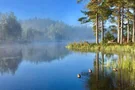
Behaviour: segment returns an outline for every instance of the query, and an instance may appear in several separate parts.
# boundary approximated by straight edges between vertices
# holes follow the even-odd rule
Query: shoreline
[[[124,53],[122,52],[127,53],[135,53],[135,44],[129,43],[131,44],[119,44],[115,43],[101,44],[90,43],[86,42],[82,42],[78,43],[74,42],[75,43],[71,43],[66,46],[66,48],[73,51],[86,52],[99,52],[114,53]]]

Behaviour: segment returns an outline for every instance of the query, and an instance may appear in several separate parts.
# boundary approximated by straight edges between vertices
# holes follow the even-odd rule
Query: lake
[[[0,48],[0,90],[135,90],[135,84],[134,86],[135,80],[135,56],[131,54],[127,54],[123,53],[119,54],[115,54],[107,53],[107,54],[99,52],[96,53],[92,52],[85,53],[77,52],[70,51],[65,48],[66,43],[54,43],[50,42],[48,43],[37,43],[22,45],[15,44],[5,45],[1,45]],[[88,73],[88,69],[92,69],[92,73]],[[77,74],[81,74],[81,78],[77,78]]]

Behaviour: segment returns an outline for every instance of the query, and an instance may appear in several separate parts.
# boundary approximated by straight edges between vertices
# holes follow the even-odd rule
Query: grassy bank
[[[116,52],[120,53],[124,52],[135,53],[135,44],[129,43],[131,44],[119,44],[115,43],[107,44],[98,44],[85,42],[82,42],[78,43],[72,43],[67,45],[66,48],[68,48],[69,50],[78,51],[85,52],[89,52],[93,51],[91,52],[95,51],[93,52],[100,51],[109,52],[116,53]]]

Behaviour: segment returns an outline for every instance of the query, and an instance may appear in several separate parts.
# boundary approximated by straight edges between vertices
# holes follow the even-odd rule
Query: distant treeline
[[[63,22],[59,21],[54,21],[50,19],[34,18],[26,20],[17,20],[17,17],[13,14],[15,13],[12,12],[8,13],[0,13],[0,40],[1,42],[6,41],[44,41],[54,41],[71,40],[84,40],[89,39],[89,40],[94,38],[91,28],[86,26],[78,27],[80,26],[72,26],[68,25]]]

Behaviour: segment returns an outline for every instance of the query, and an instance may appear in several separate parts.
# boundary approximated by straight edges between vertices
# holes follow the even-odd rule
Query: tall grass
[[[130,43],[132,44],[119,44],[115,43],[109,44],[97,44],[93,43],[83,42],[78,43],[74,42],[74,43],[69,44],[65,47],[68,48],[70,50],[77,51],[88,52],[93,51],[97,51],[112,52],[120,52],[118,53],[124,52],[135,53],[135,44]]]

